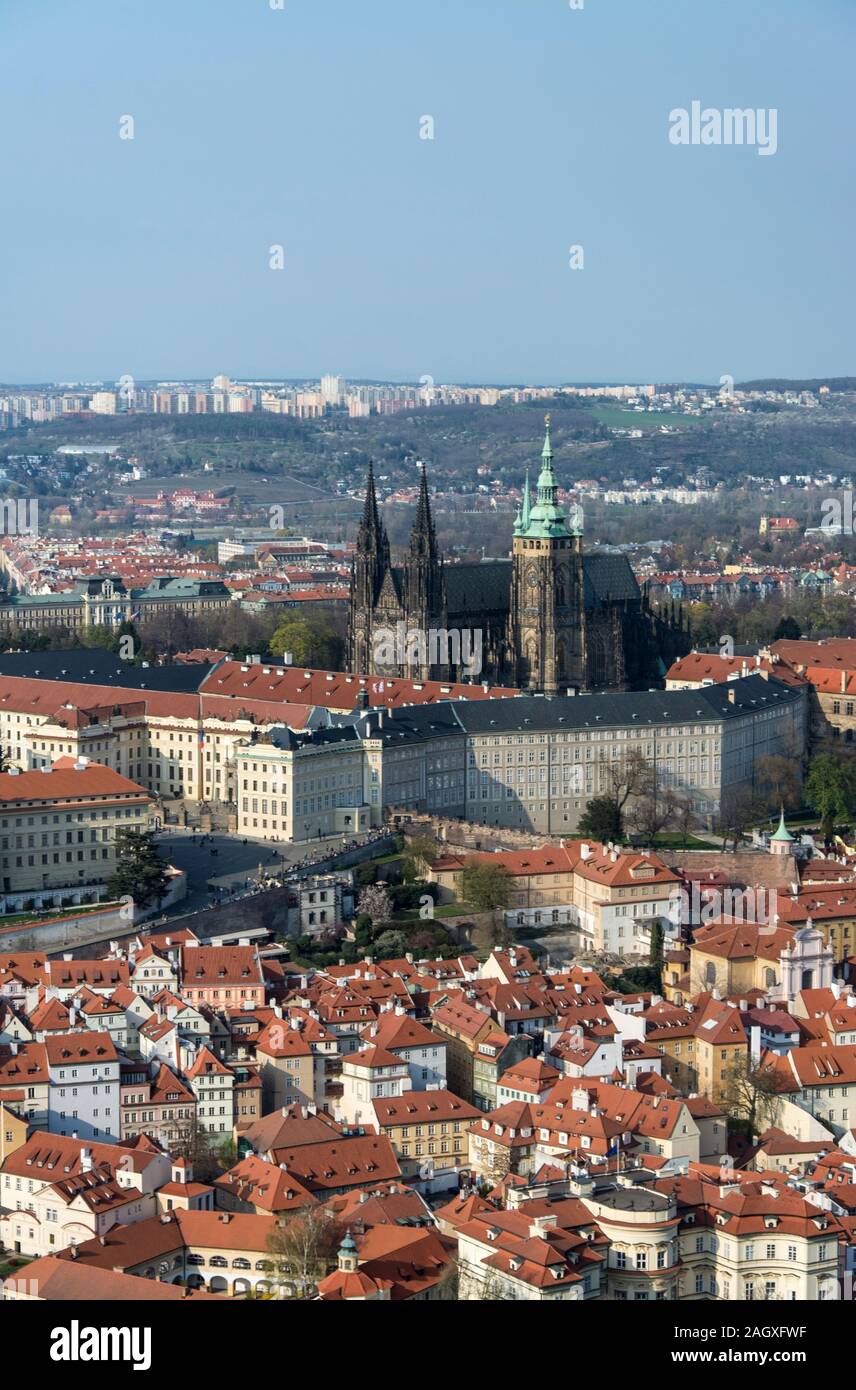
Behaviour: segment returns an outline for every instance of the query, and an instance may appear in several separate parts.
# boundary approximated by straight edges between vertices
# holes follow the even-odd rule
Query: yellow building
[[[36,906],[56,906],[103,898],[105,883],[117,867],[116,839],[120,830],[148,831],[150,822],[152,798],[143,787],[98,764],[61,759],[54,767],[24,774],[14,770],[0,774],[0,873],[3,909],[8,912]]]
[[[372,1101],[378,1131],[390,1139],[396,1152],[404,1179],[423,1176],[427,1166],[436,1173],[466,1165],[468,1150],[468,1125],[481,1114],[476,1108],[448,1090],[409,1091],[393,1098],[377,1097]]]
[[[0,1101],[0,1168],[8,1156],[24,1145],[29,1137],[30,1129],[27,1119],[17,1113],[17,1109],[13,1101]]]
[[[738,1008],[727,1001],[711,999],[698,1017],[695,1027],[695,1057],[699,1091],[714,1103],[722,1103],[727,1090],[726,1073],[729,1067],[748,1055],[749,1040]]]
[[[781,951],[791,943],[794,933],[792,928],[783,926],[767,926],[763,923],[718,921],[699,930],[689,948],[690,962],[689,993],[694,995],[704,991],[718,990],[722,995],[744,996],[755,989],[766,992],[776,989],[782,982],[780,959]]]
[[[649,949],[652,923],[667,918],[682,879],[657,856],[626,851],[582,840],[561,840],[558,845],[547,844],[532,850],[470,855],[459,853],[445,856],[428,869],[426,876],[459,898],[461,894],[462,875],[468,861],[487,862],[505,869],[511,880],[506,920],[510,926],[534,926],[543,923],[567,923],[579,930],[582,946],[622,954]]]
[[[255,1055],[262,1084],[262,1113],[267,1114],[275,1110],[295,1104],[309,1105],[315,1102],[315,1060],[311,1047],[302,1032],[303,1020],[296,1016],[293,1020],[275,1018],[265,1026],[258,1038]]]
[[[354,727],[333,728],[310,735],[297,733],[283,725],[274,728],[251,743],[239,743],[235,749],[237,785],[237,833],[258,838],[270,836],[290,841],[304,841],[336,834],[350,835],[380,824],[381,748],[379,740],[363,739]]]
[[[654,1005],[645,1012],[646,1042],[656,1047],[663,1057],[662,1075],[684,1094],[688,1095],[699,1090],[698,1063],[695,1035],[696,1013],[692,1004],[679,1005],[663,1002]]]
[[[795,899],[780,899],[778,910],[780,922],[796,930],[811,925],[821,932],[827,944],[832,947],[835,963],[841,963],[856,952],[856,887],[846,883],[837,883],[829,886],[815,885],[804,886]]]

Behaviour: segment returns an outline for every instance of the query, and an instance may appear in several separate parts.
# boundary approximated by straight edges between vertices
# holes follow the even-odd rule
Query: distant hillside
[[[784,379],[778,378],[760,379],[735,383],[736,389],[743,390],[802,391],[816,391],[824,385],[832,392],[856,392],[856,377],[831,377],[813,379]]]

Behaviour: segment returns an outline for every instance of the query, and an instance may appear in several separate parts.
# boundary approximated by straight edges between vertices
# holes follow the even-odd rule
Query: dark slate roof
[[[461,732],[474,735],[496,733],[639,726],[668,726],[704,721],[717,722],[730,720],[761,709],[790,705],[803,697],[801,691],[753,674],[743,679],[693,690],[630,692],[608,692],[548,698],[536,695],[511,697],[503,700],[438,702],[428,706],[412,706],[385,713],[379,725],[378,711],[372,711],[367,722],[365,712],[342,717],[357,721],[361,732],[368,728],[372,737],[380,737],[386,745],[407,739],[419,741]]]
[[[355,724],[360,737],[382,738],[387,744],[398,741],[423,741],[445,736],[459,736],[465,731],[457,712],[468,702],[456,701],[439,701],[429,705],[398,708],[394,712],[382,711],[382,718],[378,718],[380,711],[356,711],[341,718]],[[504,701],[490,702],[500,704]]]
[[[509,610],[512,561],[503,559],[479,563],[450,563],[444,568],[449,619],[459,614]],[[624,554],[585,553],[583,559],[585,607],[589,609],[602,602],[628,600],[639,604],[640,591],[628,559]]]
[[[184,693],[195,693],[213,668],[210,664],[136,666],[101,648],[56,651],[0,652],[0,675],[139,689]]]
[[[512,565],[510,558],[483,562],[448,563],[443,567],[449,622],[457,617],[494,612],[507,612],[509,608]],[[640,591],[628,559],[624,554],[585,553],[583,559],[585,608],[591,609],[601,602],[629,600],[638,604]],[[398,595],[402,596],[406,589],[406,570],[401,566],[391,569]]]
[[[338,744],[347,742],[356,743],[361,736],[360,731],[352,724],[344,723],[328,727],[315,729],[308,733],[299,733],[284,725],[274,726],[266,731],[269,742],[278,748],[294,750],[309,745],[317,746]],[[258,740],[254,746],[263,751],[265,740]]]
[[[629,600],[638,604],[640,597],[640,591],[628,559],[624,554],[586,553],[583,558],[585,608],[589,609],[597,602]]]
[[[450,616],[466,612],[483,612],[507,610],[509,606],[512,562],[508,560],[495,560],[482,563],[447,564],[444,569],[448,612]]]

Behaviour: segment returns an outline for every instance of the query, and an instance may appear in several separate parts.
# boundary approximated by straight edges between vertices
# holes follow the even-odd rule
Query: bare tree
[[[321,1204],[301,1208],[288,1215],[268,1236],[267,1247],[280,1280],[294,1288],[296,1297],[304,1298],[315,1291],[318,1282],[323,1279],[334,1262],[342,1234],[328,1209]]]
[[[755,765],[755,775],[759,793],[763,798],[768,808],[778,810],[780,805],[790,809],[798,808],[801,801],[802,786],[798,759],[778,754],[768,754],[757,758]]]
[[[674,809],[674,793],[666,787],[658,792],[656,790],[646,793],[634,802],[628,814],[628,819],[632,829],[642,835],[646,841],[652,842],[672,820]]]
[[[631,749],[624,757],[604,765],[603,769],[606,792],[615,802],[621,815],[627,802],[633,799],[652,797],[656,799],[657,787],[656,773],[652,764],[636,749]]]
[[[722,839],[723,849],[727,847],[729,840],[733,841],[735,850],[752,822],[765,813],[763,805],[753,793],[743,786],[725,791],[721,797],[719,814],[716,819],[715,829]]]
[[[687,793],[674,793],[672,797],[671,814],[669,824],[681,835],[685,849],[690,835],[698,823],[698,817],[691,798]]]
[[[753,1135],[761,1132],[775,1123],[778,1115],[783,1084],[778,1072],[771,1067],[765,1067],[754,1063],[747,1051],[728,1064],[722,1071],[722,1103],[730,1116],[745,1121]]]
[[[459,1259],[457,1254],[450,1255],[435,1286],[437,1298],[442,1301],[458,1301],[460,1286],[460,1266]]]
[[[429,831],[416,831],[406,836],[406,842],[403,854],[404,877],[406,881],[411,881],[423,875],[425,870],[437,856],[437,842],[435,836]]]
[[[229,1169],[236,1162],[236,1154],[230,1137],[208,1131],[200,1124],[195,1107],[190,1117],[177,1123],[177,1141],[170,1147],[173,1157],[183,1157],[191,1164],[196,1181],[208,1183]]]

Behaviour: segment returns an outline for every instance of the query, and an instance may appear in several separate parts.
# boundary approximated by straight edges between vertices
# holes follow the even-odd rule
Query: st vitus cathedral
[[[653,611],[624,555],[584,553],[579,510],[567,517],[558,498],[548,418],[541,467],[533,501],[527,476],[522,503],[513,528],[511,559],[476,563],[447,563],[438,552],[424,467],[408,552],[403,565],[392,565],[387,534],[379,513],[371,465],[352,569],[349,616],[349,665],[354,673],[442,680],[483,680],[551,694],[590,690],[647,688],[659,682],[671,661],[691,648],[680,611]],[[461,658],[475,647],[479,664]],[[466,634],[477,634],[477,644],[467,643]]]

